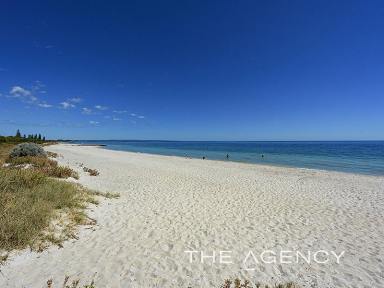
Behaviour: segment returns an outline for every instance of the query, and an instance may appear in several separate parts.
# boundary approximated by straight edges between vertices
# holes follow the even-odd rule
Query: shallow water
[[[106,149],[137,152],[198,158],[202,158],[227,161],[226,155],[229,154],[229,161],[236,161],[250,163],[265,164],[331,170],[364,174],[377,175],[384,175],[384,141],[340,141],[318,142],[296,141],[298,142],[267,142],[257,141],[247,142],[197,141],[149,141],[127,140],[78,140],[73,143],[81,143],[104,144]]]

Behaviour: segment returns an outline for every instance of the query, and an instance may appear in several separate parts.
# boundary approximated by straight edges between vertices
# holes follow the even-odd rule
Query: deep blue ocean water
[[[384,141],[369,141],[309,142],[305,141],[295,142],[245,142],[197,141],[156,141],[120,140],[85,140],[72,142],[77,143],[104,144],[106,149],[139,152],[156,154],[198,158],[202,158],[227,161],[226,156],[229,153],[229,161],[236,161],[250,163],[320,169],[375,175],[384,175]]]

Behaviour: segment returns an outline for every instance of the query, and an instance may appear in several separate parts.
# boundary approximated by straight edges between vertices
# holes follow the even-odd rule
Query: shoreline
[[[146,144],[143,146],[130,146],[129,141],[106,141],[86,143],[79,142],[74,144],[96,145],[101,144],[108,150],[133,152],[134,153],[144,153],[167,156],[187,157],[197,159],[208,159],[226,162],[228,161],[233,162],[260,165],[268,165],[278,167],[286,167],[310,169],[326,171],[333,171],[361,175],[384,176],[384,160],[380,154],[375,155],[371,155],[367,146],[361,146],[359,151],[352,150],[358,148],[350,146],[344,153],[340,147],[335,149],[331,146],[317,147],[305,146],[307,142],[299,141],[281,142],[283,141],[265,142],[263,141],[259,143],[277,143],[276,146],[257,147],[252,145],[247,148],[241,145],[237,145],[232,147],[231,143],[249,143],[247,142],[226,142],[216,150],[214,145],[217,142],[207,141],[206,144],[199,144],[196,150],[191,146],[187,146],[191,143],[205,143],[200,141],[164,141],[164,143],[170,142],[171,144]],[[351,143],[367,143],[372,141],[346,141],[338,141],[334,143],[346,143],[347,146]],[[287,146],[279,144],[291,142],[300,145],[304,145],[304,147],[294,145],[287,150]],[[328,141],[319,141],[317,142],[309,141],[309,143],[332,143]],[[371,157],[377,157],[378,161],[367,161]],[[157,141],[140,141],[146,143],[159,142]],[[182,143],[180,147],[185,147],[178,149],[179,145],[174,143]],[[228,152],[230,154],[229,159],[225,159]],[[381,141],[375,141],[371,143],[381,143]],[[312,151],[316,151],[320,149],[318,154]],[[205,150],[204,145],[208,145]],[[364,157],[361,156],[369,153]],[[127,142],[128,145],[123,144]]]
[[[102,149],[109,151],[121,152],[132,153],[142,155],[147,155],[149,156],[153,155],[163,157],[174,157],[184,159],[198,160],[207,161],[211,161],[221,163],[235,163],[247,165],[256,166],[275,168],[293,169],[306,170],[315,172],[317,171],[322,172],[337,173],[350,175],[361,176],[384,178],[384,175],[364,173],[350,172],[327,169],[311,168],[294,166],[279,164],[264,163],[260,163],[246,162],[238,160],[225,160],[205,158],[205,159],[195,157],[191,157],[175,155],[169,155],[163,154],[142,152],[136,151],[121,150],[113,149],[107,149],[108,145],[99,145],[101,144],[93,145],[85,145],[74,143],[73,145],[72,143],[69,145],[80,146],[87,146],[94,147]]]
[[[104,192],[115,192],[121,194],[119,199],[105,200],[98,206],[90,206],[87,214],[98,222],[92,229],[81,228],[78,239],[65,242],[62,249],[53,246],[39,254],[27,251],[16,252],[5,265],[1,267],[0,287],[43,287],[48,278],[53,278],[56,287],[66,275],[88,281],[96,271],[96,287],[218,287],[225,279],[238,277],[269,284],[292,281],[304,288],[313,287],[384,286],[384,280],[381,273],[384,267],[381,260],[384,249],[382,220],[384,216],[383,177],[298,168],[288,168],[215,160],[204,161],[200,159],[112,150],[97,147],[68,144],[57,144],[45,148],[60,155],[57,159],[60,165],[68,165],[80,174],[78,182],[88,188]],[[244,269],[243,261],[249,250],[259,256],[265,250],[272,250],[278,255],[283,250],[306,252],[311,250],[311,255],[320,250],[332,251],[337,255],[346,251],[339,264],[334,257],[326,264],[300,262],[288,264],[279,262],[274,264],[260,262],[252,272]],[[212,263],[202,263],[195,258],[190,264],[186,251],[190,250],[219,255],[220,251],[231,251],[232,264]],[[100,171],[100,176],[90,176],[82,170],[82,165]]]

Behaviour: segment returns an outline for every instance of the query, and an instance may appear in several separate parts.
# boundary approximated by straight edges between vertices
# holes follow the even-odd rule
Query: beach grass
[[[97,176],[99,175],[99,171],[95,169],[92,169],[87,167],[83,167],[83,171],[89,173],[90,176]]]
[[[59,167],[56,161],[42,156],[26,156],[22,157],[12,157],[14,158],[7,157],[6,161],[11,167],[15,167],[24,165],[29,164],[34,169],[40,172],[49,177],[64,178],[72,177],[73,178],[78,179],[78,173],[68,167],[60,166]]]
[[[57,158],[59,155],[58,154],[54,152],[46,151],[48,156],[49,157],[53,158]]]
[[[24,157],[8,158],[9,153],[14,145],[6,143],[0,145],[0,251],[9,251],[29,247],[34,250],[41,251],[52,243],[60,246],[64,240],[75,237],[76,226],[80,224],[93,224],[94,220],[87,217],[84,210],[89,202],[97,205],[96,194],[104,197],[103,193],[97,193],[89,190],[77,184],[56,179],[60,178],[77,177],[77,173],[68,167],[59,166],[56,161],[45,157]],[[6,254],[0,252],[3,260],[6,259]],[[8,164],[4,168],[4,163]]]
[[[85,224],[87,218],[83,212],[86,202],[92,202],[92,195],[79,185],[49,178],[41,172],[28,169],[0,169],[0,209],[1,213],[0,230],[0,249],[6,250],[21,249],[28,246],[40,250],[46,241],[57,244],[72,232],[70,228],[76,224]],[[53,237],[55,230],[50,233],[43,230],[49,227],[50,222],[55,218],[59,220],[57,212],[60,210],[67,215],[67,222],[65,226],[66,234]]]
[[[0,143],[0,167],[4,164],[11,150],[15,145],[14,144],[6,143]]]

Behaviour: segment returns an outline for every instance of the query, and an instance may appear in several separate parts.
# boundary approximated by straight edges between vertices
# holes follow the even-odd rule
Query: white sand
[[[12,256],[6,265],[0,268],[0,287],[43,287],[47,279],[52,277],[57,283],[66,275],[90,280],[96,271],[95,281],[100,287],[217,287],[225,278],[238,276],[257,281],[272,283],[291,280],[305,287],[384,287],[384,178],[304,169],[276,167],[153,155],[105,150],[97,147],[83,147],[60,144],[48,148],[65,156],[59,162],[69,165],[79,171],[81,176],[79,182],[88,187],[103,191],[120,192],[121,198],[102,200],[100,206],[92,206],[88,214],[99,222],[94,230],[82,228],[79,234],[79,240],[67,241],[62,249],[52,247],[40,254],[27,251]],[[257,256],[267,248],[278,253],[282,250],[307,251],[325,250],[346,253],[339,264],[335,263],[335,257],[325,264],[314,263],[272,264],[259,263],[254,271],[248,271],[243,268],[254,268],[253,262],[242,264],[246,254],[251,250]],[[198,250],[209,254],[213,251],[232,250],[232,264],[210,264],[208,260],[203,264],[195,260],[191,265],[185,250]],[[100,176],[92,177],[80,170],[79,163],[100,170]]]

